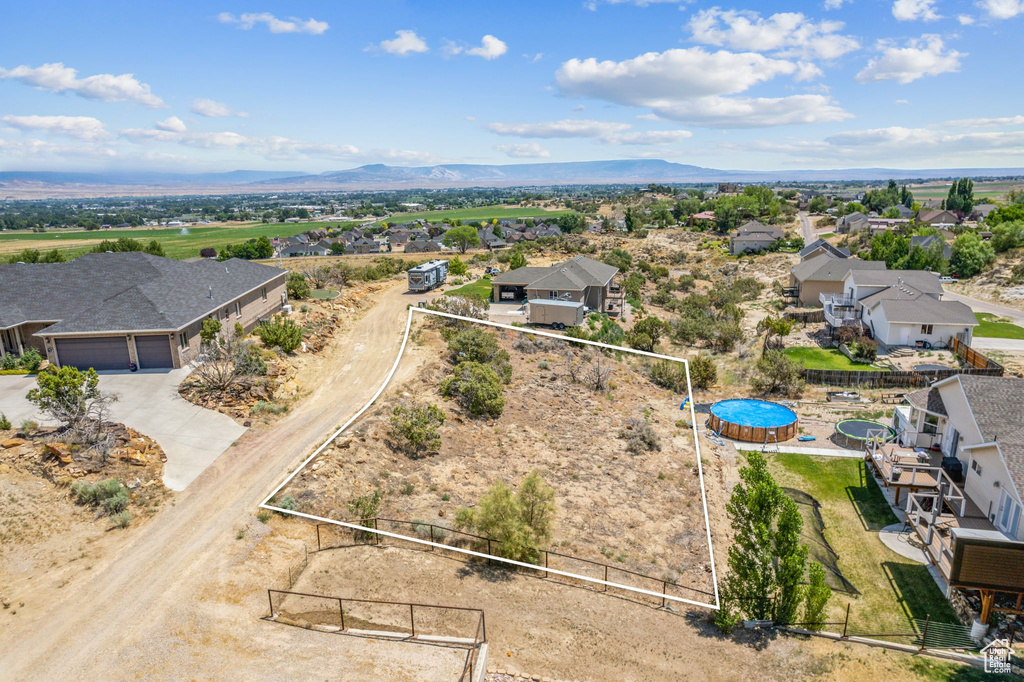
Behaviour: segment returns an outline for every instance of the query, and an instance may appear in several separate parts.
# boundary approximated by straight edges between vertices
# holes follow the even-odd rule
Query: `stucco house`
[[[939,228],[950,228],[960,223],[960,217],[952,211],[939,209],[921,210],[917,217],[917,222]]]
[[[287,271],[241,259],[178,261],[138,252],[90,254],[62,264],[0,264],[0,351],[19,354],[29,347],[39,350],[52,364],[104,370],[125,370],[131,363],[142,369],[180,367],[192,360],[198,351],[203,320],[214,316],[227,328],[239,322],[246,331],[280,310],[287,299],[286,286]]]
[[[849,257],[847,253],[837,252],[837,247],[830,247],[819,246],[814,248],[816,243],[803,249],[807,254],[801,262],[791,267],[790,271],[789,288],[796,291],[796,296],[801,306],[823,306],[822,296],[840,295],[843,291],[843,283],[848,274],[854,269],[877,270],[885,270],[885,263],[880,261],[870,261]]]
[[[842,234],[869,229],[870,224],[868,216],[858,211],[841,217],[837,220],[836,227],[836,232]]]
[[[581,256],[576,256],[562,263],[546,267],[534,267],[528,266],[505,272],[492,278],[494,302],[505,302],[540,299],[581,302],[590,309],[603,312],[609,309],[609,303],[619,307],[611,312],[620,312],[622,293],[612,282],[618,273],[618,268]]]
[[[767,249],[775,242],[785,237],[783,232],[778,226],[767,226],[757,221],[752,220],[738,227],[736,231],[730,235],[730,252],[734,255],[751,251],[761,251]]]

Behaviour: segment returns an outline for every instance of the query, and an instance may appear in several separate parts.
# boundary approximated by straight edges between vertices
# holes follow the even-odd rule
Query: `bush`
[[[482,331],[478,328],[469,328],[454,335],[448,341],[450,360],[456,364],[468,361],[490,365],[506,384],[512,378],[512,370],[509,354],[501,348],[496,335]]]
[[[301,344],[303,333],[301,328],[290,319],[277,316],[270,322],[266,322],[256,326],[254,332],[267,348],[277,347],[286,353],[293,352]]]
[[[475,508],[462,508],[456,513],[455,522],[458,529],[467,529],[498,542],[492,549],[495,555],[518,561],[537,563],[539,559],[538,547],[546,544],[550,541],[556,510],[553,489],[545,483],[537,471],[532,471],[521,483],[517,492],[503,482],[495,483],[480,500]]]
[[[692,387],[696,389],[704,390],[709,388],[717,382],[717,366],[712,358],[704,353],[700,353],[689,362],[690,376]]]
[[[112,516],[113,526],[114,527],[122,529],[127,528],[130,524],[132,520],[132,514],[127,510],[122,510]]]
[[[864,336],[861,336],[855,339],[849,347],[855,359],[865,362],[872,362],[877,358],[878,342]]]
[[[304,274],[297,272],[290,272],[287,279],[286,288],[288,297],[292,299],[301,300],[310,297],[311,293],[310,287]]]
[[[491,366],[477,362],[461,362],[452,369],[452,374],[441,383],[440,390],[444,397],[456,399],[471,416],[488,416],[496,419],[501,415],[505,402],[502,393],[502,380]]]
[[[270,401],[260,400],[251,407],[250,412],[253,415],[268,414],[278,415],[288,412],[289,406],[280,404]]]
[[[655,317],[648,317],[635,323],[632,329],[625,333],[625,338],[632,348],[649,352],[653,352],[656,348],[659,341],[670,329],[666,323]]]
[[[72,484],[72,493],[76,496],[78,503],[101,507],[106,514],[114,515],[125,510],[129,503],[128,492],[121,482],[115,479],[107,479],[93,483],[83,480],[78,480]]]
[[[267,366],[260,353],[259,349],[250,343],[247,343],[239,355],[236,361],[238,372],[245,376],[265,376],[267,372]]]
[[[35,348],[30,348],[23,353],[19,359],[19,363],[22,368],[31,371],[36,371],[42,363],[43,359],[42,355]]]
[[[10,421],[4,413],[0,412],[0,430],[8,430],[12,429],[12,425]]]
[[[627,421],[627,427],[619,432],[619,437],[626,441],[629,454],[636,456],[648,452],[660,450],[660,439],[650,424],[643,420],[634,419]]]
[[[14,370],[18,368],[19,362],[17,357],[12,354],[6,354],[0,357],[0,370]]]
[[[666,360],[662,360],[651,365],[649,375],[652,382],[658,386],[671,390],[677,393],[686,393],[687,389],[686,374],[685,366],[680,362]]]
[[[222,323],[217,318],[208,318],[203,320],[200,333],[200,337],[204,343],[211,343],[216,340],[222,328]]]
[[[824,621],[824,613],[828,602],[832,595],[832,591],[825,581],[825,570],[819,563],[811,562],[808,567],[808,583],[805,589],[803,621],[809,629],[820,630]]]
[[[280,500],[271,503],[275,506],[288,511],[294,511],[297,506],[295,499],[290,495],[285,495]]]
[[[449,274],[450,273],[455,276],[465,276],[468,272],[468,266],[457,256],[455,256],[448,261]]]
[[[129,503],[129,499],[125,491],[121,491],[116,494],[100,501],[100,505],[105,513],[112,516],[125,510]]]
[[[399,449],[412,454],[437,450],[441,445],[442,439],[437,429],[445,422],[445,413],[435,405],[427,406],[407,408],[399,406],[394,408],[390,423],[390,435],[395,441]]]
[[[756,391],[763,394],[769,394],[776,393],[789,396],[797,396],[803,391],[804,382],[800,375],[800,365],[780,350],[767,350],[756,363],[754,375],[750,379],[751,387]]]

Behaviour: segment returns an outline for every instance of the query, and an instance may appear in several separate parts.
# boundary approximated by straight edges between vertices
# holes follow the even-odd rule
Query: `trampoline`
[[[895,430],[888,426],[879,422],[860,419],[848,419],[837,423],[835,428],[834,441],[842,447],[855,450],[862,450],[868,441],[874,439],[887,443],[897,436]]]
[[[708,426],[722,436],[748,442],[781,442],[796,437],[798,416],[792,409],[777,403],[754,399],[731,399],[718,402],[711,406]]]
[[[945,365],[929,363],[919,364],[912,367],[913,371],[920,373],[928,373],[951,370],[954,370],[955,368]]]

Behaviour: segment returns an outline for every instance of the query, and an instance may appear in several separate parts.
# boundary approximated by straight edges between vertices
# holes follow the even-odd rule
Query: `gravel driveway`
[[[154,439],[167,454],[163,482],[169,489],[182,491],[247,430],[225,415],[192,404],[178,396],[177,387],[188,374],[188,369],[128,372],[100,372],[100,390],[120,396],[110,409],[112,418]],[[34,378],[27,376],[0,376],[0,409],[16,427],[22,420],[29,419],[42,423],[47,422],[34,406],[25,399],[25,395],[35,384]]]

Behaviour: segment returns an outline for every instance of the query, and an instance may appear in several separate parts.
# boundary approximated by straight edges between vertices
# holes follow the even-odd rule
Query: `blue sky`
[[[1024,34],[1024,0],[833,0],[725,3],[663,0],[577,0],[538,2],[378,2],[203,3],[66,3],[57,10],[45,3],[8,3],[0,27],[0,169],[74,170],[149,169],[170,171],[280,169],[316,172],[365,164],[508,163],[656,157],[716,168],[971,167],[1024,166],[1024,95],[1019,84],[1020,36]]]

